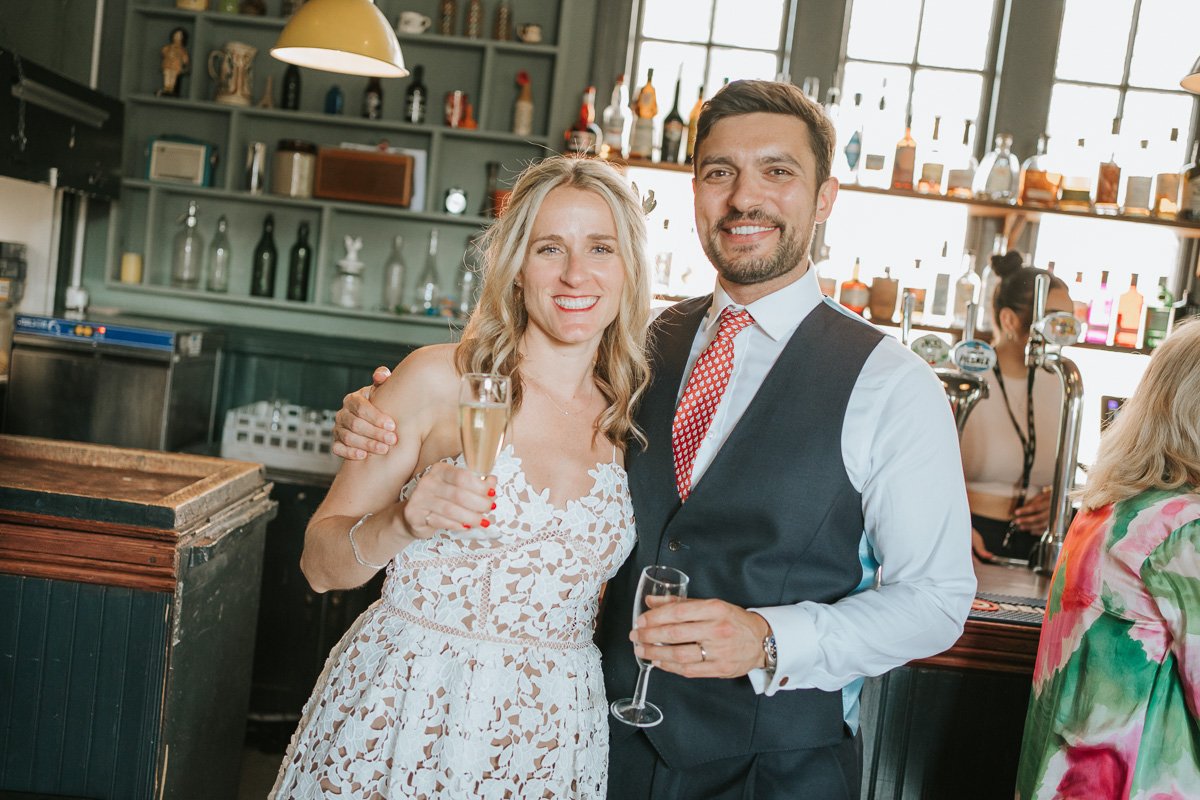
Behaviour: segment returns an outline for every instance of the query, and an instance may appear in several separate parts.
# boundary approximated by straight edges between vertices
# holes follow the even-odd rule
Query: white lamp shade
[[[1192,67],[1188,75],[1183,78],[1180,82],[1181,87],[1193,93],[1200,94],[1200,59],[1199,57]]]
[[[283,30],[271,51],[271,55],[282,61],[313,69],[346,74],[396,78],[408,75],[398,41],[386,18],[370,0],[308,0],[293,16]]]

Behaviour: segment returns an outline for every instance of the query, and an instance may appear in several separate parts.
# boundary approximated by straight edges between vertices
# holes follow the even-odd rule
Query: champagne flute
[[[481,479],[490,474],[503,443],[510,413],[510,379],[506,376],[482,373],[464,373],[460,380],[459,407],[460,430],[464,459],[468,468]]]
[[[654,565],[643,568],[639,579],[633,611],[634,623],[640,615],[652,607],[646,602],[649,597],[672,598],[676,601],[686,598],[689,577],[678,569],[665,566]],[[633,697],[614,701],[610,707],[612,715],[624,723],[639,727],[652,727],[663,721],[663,713],[659,708],[645,699],[649,674],[653,666],[650,661],[635,656],[639,666],[639,673]]]

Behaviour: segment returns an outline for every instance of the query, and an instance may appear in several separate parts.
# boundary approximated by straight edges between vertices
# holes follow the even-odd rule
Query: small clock
[[[451,187],[446,190],[443,203],[445,212],[452,214],[459,215],[464,213],[467,207],[467,198],[466,191],[459,187]]]

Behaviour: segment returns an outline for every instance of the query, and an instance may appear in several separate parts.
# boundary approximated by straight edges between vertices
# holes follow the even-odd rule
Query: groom
[[[665,714],[660,726],[638,729],[613,721],[608,795],[615,799],[808,798],[858,800],[861,766],[855,739],[862,678],[946,649],[959,637],[974,591],[967,505],[954,423],[940,384],[923,362],[893,339],[823,300],[807,255],[815,227],[831,214],[839,185],[829,175],[835,134],[823,111],[790,84],[735,80],[704,105],[697,132],[694,183],[697,230],[720,279],[713,295],[679,303],[654,322],[653,380],[637,417],[651,444],[644,452],[631,447],[627,457],[639,544],[609,587],[598,635],[609,698],[629,697],[638,676],[634,653],[655,663],[648,696]],[[689,600],[652,609],[629,626],[638,576],[651,563],[676,567],[690,576]]]

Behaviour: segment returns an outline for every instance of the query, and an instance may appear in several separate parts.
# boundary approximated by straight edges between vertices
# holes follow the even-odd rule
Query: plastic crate
[[[296,405],[278,402],[259,401],[253,404],[229,410],[226,415],[221,446],[221,455],[228,458],[258,462],[268,467],[323,474],[335,474],[342,461],[331,452],[335,411],[310,409]]]

